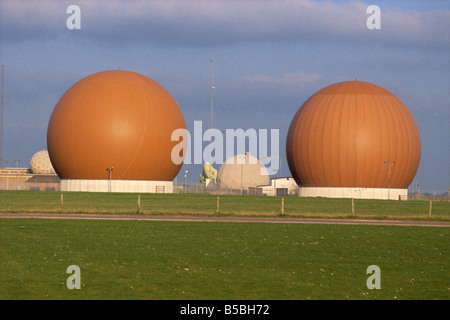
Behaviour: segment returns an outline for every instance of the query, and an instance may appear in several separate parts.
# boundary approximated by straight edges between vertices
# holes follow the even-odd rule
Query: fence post
[[[219,212],[219,196],[217,196],[216,201],[216,214],[220,213]]]
[[[284,215],[284,197],[282,197],[281,202],[281,214]]]
[[[142,195],[138,194],[138,213],[141,213],[141,202],[140,199],[141,201],[141,196]]]
[[[432,205],[432,200],[430,200],[429,205],[429,214],[428,215],[429,219],[431,219]]]
[[[352,196],[352,216],[356,215],[355,214],[354,205],[354,199]]]
[[[60,209],[63,210],[63,193],[61,193],[60,196]]]

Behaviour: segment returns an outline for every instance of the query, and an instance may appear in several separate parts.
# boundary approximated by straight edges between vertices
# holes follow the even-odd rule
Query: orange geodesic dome
[[[293,176],[299,185],[319,187],[342,187],[387,188],[407,188],[413,180],[420,162],[421,145],[419,132],[413,116],[400,99],[386,89],[371,83],[360,81],[346,81],[333,84],[316,92],[298,110],[293,119],[289,128],[286,146],[288,165]]]
[[[60,179],[99,179],[132,180],[149,180],[172,181],[183,164],[174,164],[171,159],[172,149],[179,141],[171,141],[172,132],[176,129],[186,129],[184,117],[177,103],[167,90],[153,80],[139,73],[121,70],[113,70],[95,73],[80,80],[67,90],[55,106],[48,125],[47,139],[48,151],[53,166]],[[111,174],[107,169],[113,167]]]

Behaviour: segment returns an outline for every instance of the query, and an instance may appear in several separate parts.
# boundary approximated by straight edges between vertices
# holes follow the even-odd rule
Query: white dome
[[[49,151],[43,150],[34,154],[30,162],[30,166],[32,173],[37,174],[54,174],[55,172],[51,163],[48,152]]]
[[[256,158],[247,153],[231,157],[220,167],[217,179],[217,184],[222,188],[240,189],[242,184],[242,189],[247,189],[251,187],[256,187],[270,184],[269,174],[264,164]]]

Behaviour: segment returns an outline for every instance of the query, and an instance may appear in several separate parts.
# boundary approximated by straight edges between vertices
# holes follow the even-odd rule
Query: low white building
[[[262,190],[262,195],[273,196],[298,196],[298,185],[292,177],[283,177],[271,179],[270,185],[262,186],[257,187]]]

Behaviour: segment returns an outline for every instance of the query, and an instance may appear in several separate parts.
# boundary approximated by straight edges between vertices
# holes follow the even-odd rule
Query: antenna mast
[[[0,167],[3,168],[3,128],[4,108],[4,66],[2,63],[2,81],[1,100],[1,117],[0,122],[1,120],[0,137]]]
[[[211,117],[210,121],[211,129],[213,128],[213,91],[214,87],[213,82],[214,61],[212,60],[210,60],[211,64]]]

